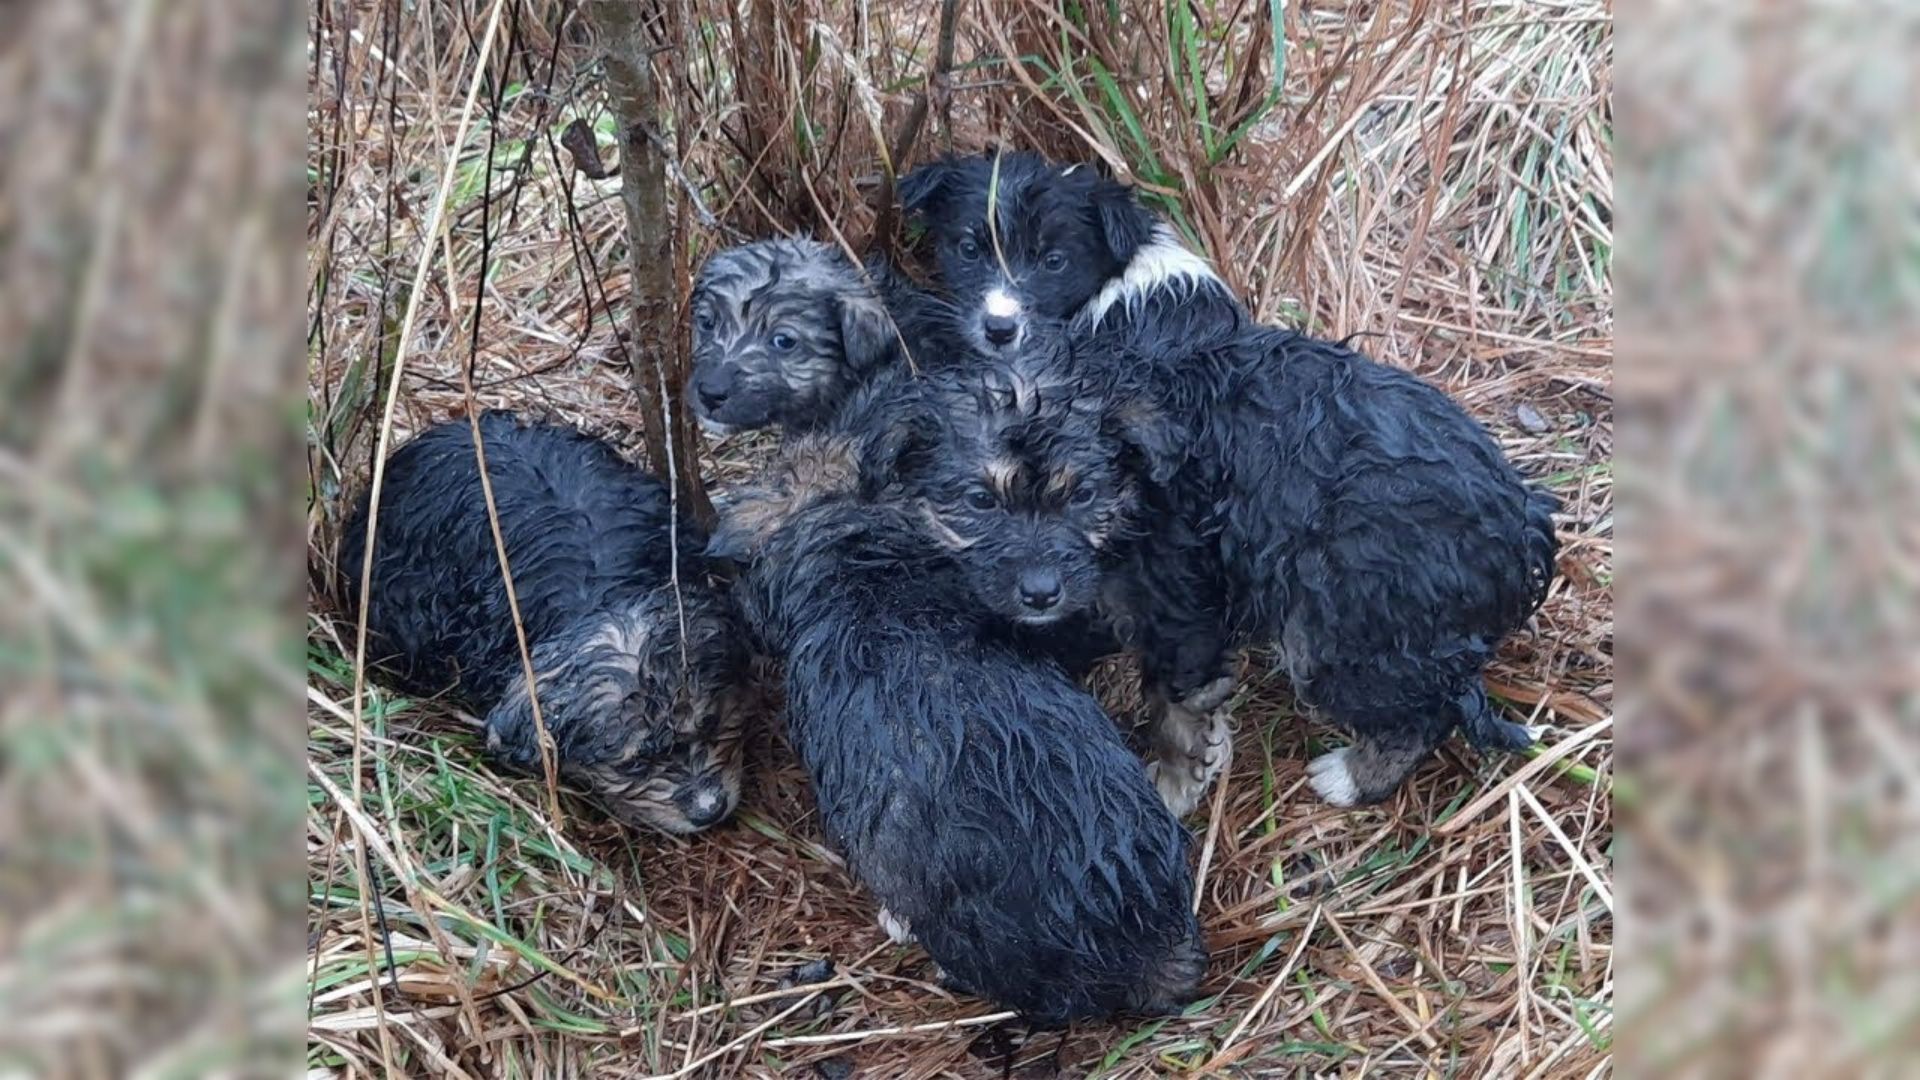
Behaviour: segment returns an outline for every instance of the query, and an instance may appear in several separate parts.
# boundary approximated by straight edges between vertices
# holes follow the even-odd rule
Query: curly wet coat
[[[787,730],[812,782],[824,830],[883,908],[882,922],[915,936],[953,984],[1047,1024],[1122,1012],[1159,1013],[1190,998],[1206,964],[1194,910],[1186,831],[1169,813],[1098,703],[1057,667],[987,628],[949,549],[929,534],[926,520],[902,500],[867,501],[862,475],[889,468],[898,441],[815,434],[795,442],[756,490],[742,493],[716,535],[715,546],[751,563],[738,589],[755,634],[786,663]]]
[[[792,431],[810,430],[828,419],[857,387],[881,372],[912,362],[920,368],[938,368],[956,353],[943,301],[918,287],[879,256],[858,267],[838,249],[811,239],[780,238],[745,244],[716,253],[701,268],[692,295],[693,361],[687,396],[704,428],[716,434],[773,426]]]
[[[703,533],[682,522],[678,535],[680,580],[674,587],[670,498],[663,484],[622,459],[611,447],[569,428],[523,422],[508,414],[486,413],[480,423],[498,517],[536,676],[538,701],[562,777],[583,787],[622,820],[684,834],[723,820],[737,804],[741,780],[740,735],[754,701],[736,613],[726,597],[706,582]],[[393,454],[386,471],[368,610],[370,655],[403,689],[420,696],[446,694],[484,716],[489,750],[504,765],[527,772],[542,768],[532,709],[467,422],[461,419],[428,429]],[[363,495],[348,523],[340,554],[342,596],[358,601],[369,499]]]
[[[1072,311],[1072,347],[1110,397],[1138,400],[1148,421],[1140,535],[1124,575],[1148,694],[1162,704],[1155,772],[1163,792],[1179,810],[1192,807],[1221,764],[1230,653],[1240,643],[1276,643],[1300,697],[1355,734],[1355,744],[1312,762],[1313,786],[1341,805],[1386,799],[1439,742],[1457,728],[1481,746],[1523,747],[1530,732],[1497,716],[1482,690],[1481,671],[1503,637],[1524,624],[1544,596],[1556,554],[1551,495],[1529,488],[1482,427],[1441,391],[1341,345],[1255,323],[1218,277],[1124,187],[1081,166],[1060,167],[1030,154],[943,159],[902,180],[902,189],[942,253],[943,278],[963,330],[1011,318],[1015,344],[1039,318]],[[991,202],[999,258],[969,258],[965,248],[987,230]]]

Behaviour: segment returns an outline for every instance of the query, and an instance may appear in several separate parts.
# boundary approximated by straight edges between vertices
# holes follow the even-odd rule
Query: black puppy
[[[927,220],[960,330],[983,348],[1015,349],[1039,318],[1071,318],[1074,352],[1099,369],[1110,397],[1136,397],[1158,431],[1133,441],[1146,449],[1144,535],[1133,551],[1128,580],[1148,691],[1159,703],[1156,783],[1180,813],[1195,805],[1225,759],[1228,651],[1238,642],[1276,642],[1300,697],[1354,733],[1355,745],[1314,759],[1309,770],[1315,791],[1338,806],[1384,799],[1455,728],[1481,746],[1522,748],[1534,733],[1496,716],[1482,689],[1481,670],[1503,637],[1526,621],[1545,595],[1557,548],[1551,517],[1556,499],[1528,487],[1479,425],[1441,391],[1335,344],[1256,324],[1210,269],[1124,187],[1082,166],[1058,167],[1031,153],[945,160],[903,179],[903,201]]]
[[[852,399],[824,429],[863,441],[891,435],[902,442],[882,479],[889,495],[909,499],[918,507],[936,540],[958,554],[982,609],[1009,623],[1032,627],[1051,626],[1095,609],[1104,568],[1123,547],[1134,525],[1138,499],[1134,476],[1150,452],[1138,439],[1159,435],[1154,417],[1114,407],[1099,385],[1087,379],[1068,351],[1061,324],[1040,323],[1006,355],[980,357],[967,366],[923,375],[883,377]]]
[[[704,428],[715,435],[776,425],[792,432],[810,429],[825,421],[856,388],[879,373],[900,366],[937,368],[956,356],[958,341],[947,329],[951,322],[943,301],[920,288],[878,256],[858,268],[838,249],[813,240],[782,238],[751,243],[715,253],[702,268],[693,291],[693,362],[688,395]]]
[[[662,483],[623,460],[612,448],[570,428],[524,423],[505,413],[487,413],[480,422],[498,518],[536,677],[538,702],[561,775],[599,797],[620,820],[686,834],[725,819],[739,801],[741,725],[754,699],[737,617],[727,600],[705,581],[704,534],[683,523],[678,533],[680,584],[673,585],[669,494]],[[489,751],[511,767],[536,772],[543,768],[529,694],[485,504],[469,424],[458,420],[431,428],[396,451],[387,465],[367,614],[371,654],[412,694],[448,693],[485,717]],[[349,521],[340,551],[341,595],[358,602],[369,499],[364,495]]]
[[[881,921],[891,935],[916,937],[952,983],[1048,1024],[1121,1012],[1164,1013],[1190,997],[1206,966],[1187,864],[1188,835],[1167,810],[1098,704],[1055,666],[985,631],[959,567],[911,505],[867,500],[905,441],[886,432],[858,444],[848,436],[817,434],[795,440],[758,488],[738,495],[714,540],[715,549],[752,562],[738,589],[749,623],[769,649],[785,660],[788,733],[810,775],[824,830],[882,905]]]

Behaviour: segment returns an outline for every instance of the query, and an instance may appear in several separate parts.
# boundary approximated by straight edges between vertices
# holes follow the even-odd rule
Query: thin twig
[[[857,1042],[878,1038],[951,1030],[1003,1022],[1019,1018],[1019,1014],[1011,1010],[946,1021],[937,1021],[894,1027],[858,1031],[785,1037],[766,1040],[760,1044],[764,1047],[771,1049],[797,1045],[817,1045],[847,1042]]]
[[[1321,909],[1316,906],[1306,927],[1302,930],[1293,950],[1280,970],[1222,1042],[1215,1056],[1216,1061],[1236,1042],[1247,1027],[1263,1010],[1294,968],[1308,944],[1321,916]],[[1207,1071],[1204,1067],[1201,1072]]]
[[[1432,829],[1435,834],[1443,836],[1459,831],[1504,797],[1513,787],[1527,780],[1611,729],[1614,718],[1608,717],[1600,722],[1586,727],[1527,762],[1501,783],[1480,796]]]
[[[913,102],[890,146],[883,145],[882,150],[887,156],[881,163],[881,182],[878,189],[875,228],[875,240],[891,253],[897,230],[897,179],[915,148],[931,104],[936,101],[945,109],[951,98],[950,76],[953,60],[958,0],[942,0],[939,36],[932,68],[915,95]]]
[[[503,0],[493,0],[454,137],[432,205],[401,326],[374,457],[357,609],[353,669],[351,798],[356,809],[362,797],[364,773],[364,708],[369,605],[382,491],[400,388],[415,324],[455,176],[460,148],[464,146],[499,24]],[[365,844],[355,847],[360,874],[359,896],[363,939],[369,963],[373,962],[375,947],[370,902],[366,894],[369,878]],[[383,996],[376,979],[372,997],[376,1012],[384,1011]],[[382,1023],[383,1052],[391,1054],[390,1037]]]

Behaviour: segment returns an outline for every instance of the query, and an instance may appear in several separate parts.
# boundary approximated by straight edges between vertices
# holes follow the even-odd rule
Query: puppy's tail
[[[1531,616],[1545,599],[1554,571],[1559,545],[1552,515],[1561,508],[1561,499],[1543,489],[1531,488],[1528,493],[1525,529],[1525,554],[1528,574],[1527,615]]]
[[[1487,697],[1483,686],[1476,680],[1475,684],[1455,701],[1459,713],[1459,729],[1468,742],[1476,748],[1485,751],[1501,750],[1520,751],[1532,745],[1535,740],[1535,729],[1502,718]]]

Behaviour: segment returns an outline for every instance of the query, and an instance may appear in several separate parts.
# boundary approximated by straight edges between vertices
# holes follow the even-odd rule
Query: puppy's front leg
[[[1229,711],[1225,707],[1237,683],[1233,673],[1219,674],[1195,687],[1183,688],[1181,682],[1162,679],[1150,666],[1142,673],[1149,715],[1151,748],[1147,771],[1162,799],[1176,816],[1184,817],[1195,809],[1228,760],[1232,733]],[[1215,671],[1226,669],[1229,658],[1218,653],[1211,668]]]

